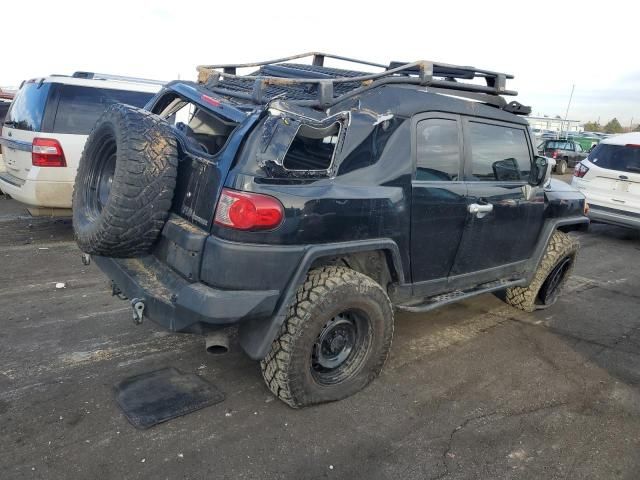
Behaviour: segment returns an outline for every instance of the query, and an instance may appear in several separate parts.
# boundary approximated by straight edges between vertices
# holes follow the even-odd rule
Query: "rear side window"
[[[220,117],[173,93],[169,93],[159,101],[164,105],[158,114],[182,132],[189,146],[196,151],[201,151],[210,155],[215,155],[223,148],[231,134],[238,125],[233,122],[227,121]]]
[[[550,149],[555,149],[570,150],[571,148],[569,143],[564,141],[551,141],[547,143],[545,148]]]
[[[600,144],[589,154],[589,161],[602,168],[631,173],[640,173],[640,147],[636,146],[620,145]]]
[[[21,88],[14,99],[4,121],[4,125],[21,130],[36,131],[40,131],[50,87],[50,83],[42,83],[26,82]]]
[[[458,129],[458,121],[451,119],[430,118],[417,123],[417,164],[416,179],[423,181],[455,181],[459,179],[461,159]]]
[[[150,93],[69,85],[60,85],[60,98],[53,128],[53,133],[72,134],[89,134],[99,117],[110,104],[117,103],[123,103],[137,107],[143,107],[154,94]]]
[[[469,121],[467,134],[471,148],[471,180],[486,181],[524,181],[528,179],[531,168],[531,157],[524,129],[514,128],[503,126]]]
[[[340,124],[337,122],[325,128],[315,128],[308,125],[301,125],[288,150],[283,160],[283,167],[289,170],[309,170],[313,171],[326,170],[331,166],[340,131]]]

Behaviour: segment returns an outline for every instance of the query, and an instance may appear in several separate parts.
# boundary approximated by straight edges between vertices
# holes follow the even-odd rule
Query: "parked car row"
[[[21,202],[33,207],[70,208],[73,185],[79,160],[87,137],[99,117],[110,104],[121,103],[142,107],[160,88],[163,82],[84,72],[77,72],[70,76],[55,75],[24,81],[5,115],[0,139],[6,171],[0,173],[0,190]]]

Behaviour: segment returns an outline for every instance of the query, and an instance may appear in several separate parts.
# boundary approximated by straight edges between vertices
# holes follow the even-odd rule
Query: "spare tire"
[[[176,138],[170,126],[161,118],[146,111],[123,104],[114,104],[107,109],[97,122],[87,140],[80,161],[75,182],[72,205],[74,230],[79,247],[86,253],[112,257],[134,257],[147,253],[157,238],[169,214],[176,182],[178,159]]]

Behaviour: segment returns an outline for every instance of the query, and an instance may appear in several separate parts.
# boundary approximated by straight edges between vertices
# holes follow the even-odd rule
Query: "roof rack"
[[[506,79],[512,79],[513,75],[474,68],[424,60],[412,62],[392,62],[387,65],[319,52],[310,52],[269,61],[240,64],[198,65],[198,82],[214,92],[263,105],[276,98],[283,98],[292,103],[319,108],[327,108],[345,99],[381,85],[390,84],[410,84],[496,96],[501,95],[517,95],[516,91],[506,90]],[[383,72],[371,73],[324,67],[324,62],[326,58],[372,67],[383,68]],[[238,75],[238,69],[258,67],[258,70],[248,75]],[[311,65],[291,63],[286,62],[311,57]],[[485,85],[463,82],[458,80],[471,80],[483,77]]]
[[[90,79],[101,80],[109,80],[129,82],[144,83],[158,85],[163,85],[167,83],[166,81],[163,81],[141,78],[99,73],[82,71],[77,71],[72,74],[72,78]]]

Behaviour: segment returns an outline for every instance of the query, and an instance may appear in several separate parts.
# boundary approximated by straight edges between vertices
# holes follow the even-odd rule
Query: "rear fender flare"
[[[287,284],[280,297],[273,316],[269,319],[250,319],[240,324],[238,337],[240,345],[250,358],[257,360],[263,359],[267,354],[273,341],[277,336],[284,321],[290,304],[294,297],[298,288],[304,281],[311,267],[315,261],[322,258],[342,255],[359,252],[383,251],[391,261],[390,270],[394,268],[392,273],[402,284],[406,281],[398,246],[392,239],[384,238],[380,239],[346,242],[310,246],[306,251],[298,267]]]

